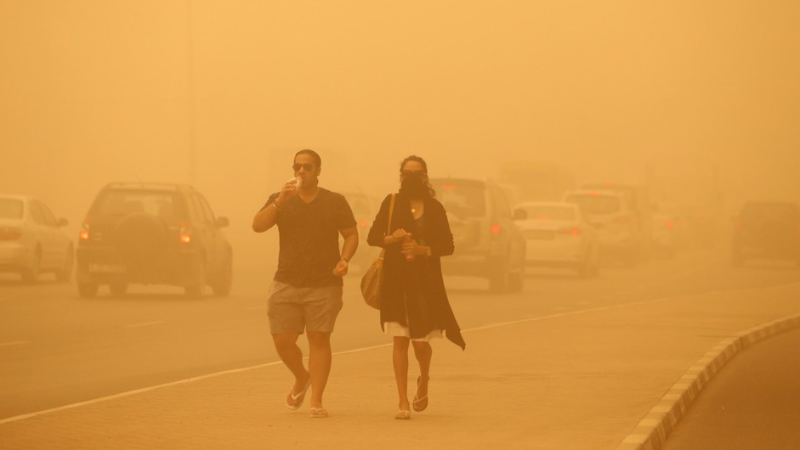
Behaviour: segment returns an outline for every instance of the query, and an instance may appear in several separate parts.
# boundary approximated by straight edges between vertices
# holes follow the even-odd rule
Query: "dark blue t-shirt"
[[[339,244],[339,230],[356,226],[356,221],[349,205],[343,195],[319,187],[318,195],[311,202],[306,203],[297,195],[286,201],[277,215],[276,221],[279,231],[279,240],[280,246],[278,267],[274,280],[296,287],[319,287],[343,284],[342,278],[331,273],[341,258]],[[278,199],[279,193],[273,193],[263,207],[265,208]]]

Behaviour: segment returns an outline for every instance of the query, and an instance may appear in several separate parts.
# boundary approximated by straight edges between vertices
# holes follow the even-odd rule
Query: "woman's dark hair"
[[[304,149],[299,151],[295,154],[293,162],[296,161],[297,156],[301,155],[302,154],[307,154],[314,158],[317,166],[318,168],[321,167],[321,158],[319,154],[313,150],[309,149]]]
[[[403,160],[400,164],[400,171],[401,173],[406,163],[410,161],[415,161],[422,165],[423,171],[426,177],[425,184],[430,198],[435,198],[436,193],[429,181],[427,175],[428,171],[427,164],[424,159],[416,155],[410,155]]]

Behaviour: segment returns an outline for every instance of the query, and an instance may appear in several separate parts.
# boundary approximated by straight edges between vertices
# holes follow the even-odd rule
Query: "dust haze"
[[[718,165],[727,207],[734,211],[744,198],[797,198],[800,101],[797,17],[800,6],[791,0],[758,5],[747,2],[501,2],[497,4],[411,1],[400,4],[289,2],[30,2],[4,2],[0,9],[1,61],[0,192],[37,195],[71,223],[73,237],[95,193],[109,181],[141,181],[191,183],[207,196],[215,213],[232,219],[228,233],[241,263],[274,257],[260,254],[259,242],[248,228],[253,213],[290,173],[293,153],[302,148],[316,149],[323,157],[322,185],[334,189],[361,189],[384,193],[397,189],[398,162],[408,153],[427,158],[432,176],[495,177],[503,162],[521,158],[556,162],[572,169],[578,181],[644,182],[647,165],[669,160],[671,168],[701,163]]]

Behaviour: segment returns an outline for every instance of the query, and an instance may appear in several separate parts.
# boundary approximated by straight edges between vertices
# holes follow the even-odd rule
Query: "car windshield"
[[[462,218],[479,217],[484,216],[486,211],[485,198],[485,188],[480,184],[468,184],[444,181],[434,188],[436,189],[438,198],[448,212]]]
[[[518,209],[526,210],[528,220],[542,220],[565,221],[571,221],[575,220],[575,211],[573,207],[565,206],[543,205],[521,205]]]
[[[620,203],[618,197],[607,195],[575,194],[567,197],[567,202],[576,204],[586,214],[612,214],[618,212],[620,208]]]
[[[0,219],[21,219],[23,216],[23,201],[16,199],[0,198]]]
[[[790,220],[795,221],[800,219],[800,212],[796,205],[788,203],[750,203],[745,206],[742,215],[743,221],[777,221]]]
[[[176,193],[155,191],[135,191],[113,190],[107,191],[101,195],[94,209],[94,214],[107,215],[126,215],[136,213],[145,213],[155,215],[165,219],[173,219],[182,215]]]

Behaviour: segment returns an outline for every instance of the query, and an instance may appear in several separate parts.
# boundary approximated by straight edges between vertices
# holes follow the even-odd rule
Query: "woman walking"
[[[387,223],[394,194],[386,196],[368,234],[368,245],[385,248],[380,316],[381,327],[385,333],[393,337],[393,365],[399,396],[399,410],[395,419],[410,419],[410,406],[417,412],[423,412],[429,404],[428,388],[432,355],[432,348],[429,342],[434,337],[445,337],[463,349],[465,344],[447,297],[441,272],[440,257],[453,254],[454,248],[453,238],[444,207],[434,197],[435,193],[428,181],[427,165],[422,158],[413,155],[404,159],[400,166],[400,190],[396,196],[387,234]],[[408,396],[408,345],[413,347],[419,366],[419,375],[416,380],[416,393],[410,405]]]

